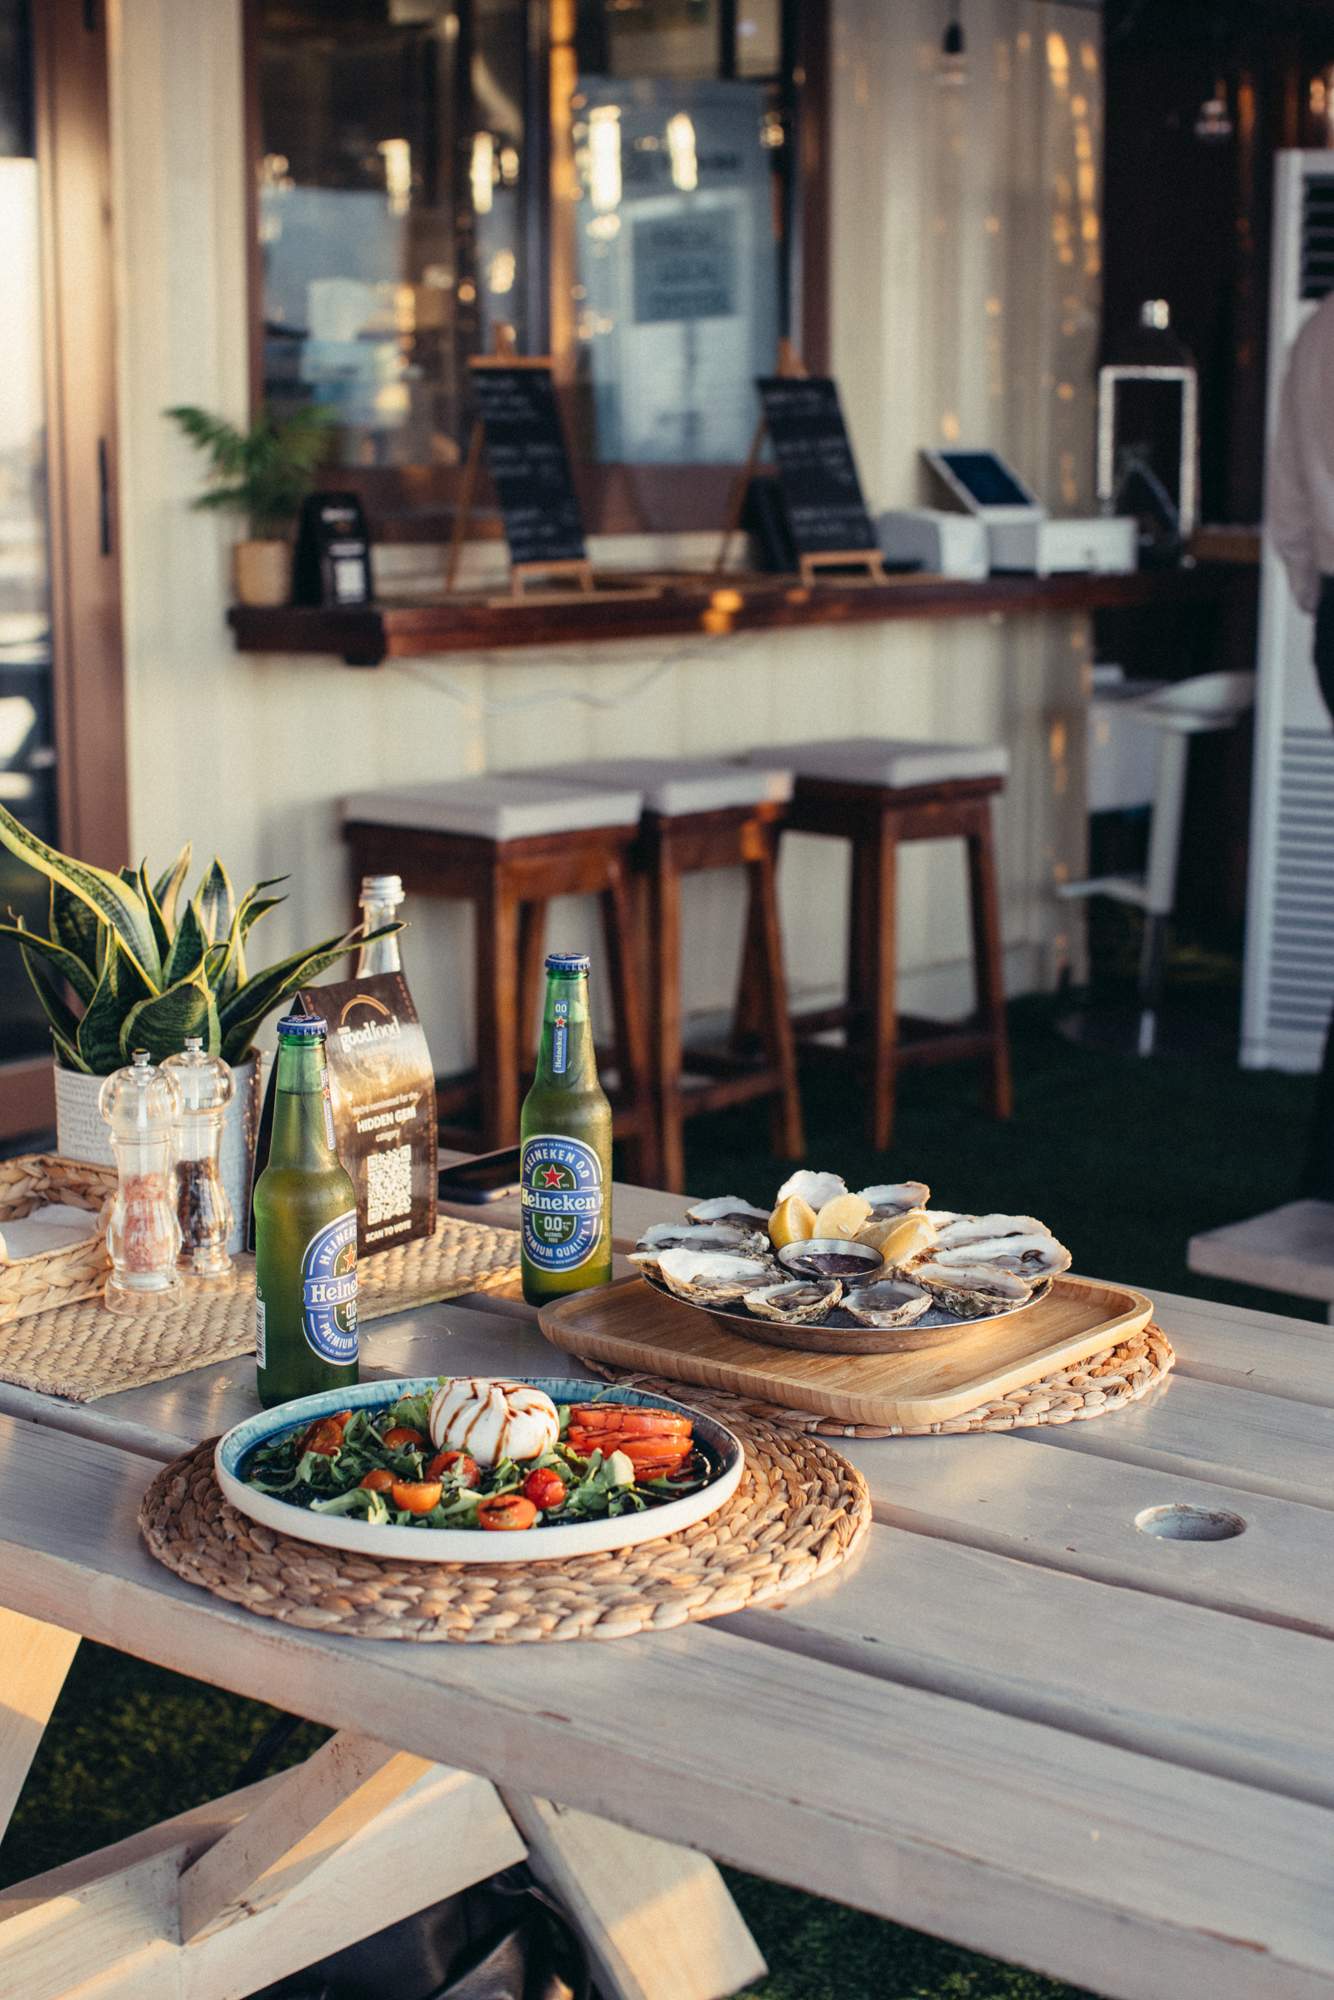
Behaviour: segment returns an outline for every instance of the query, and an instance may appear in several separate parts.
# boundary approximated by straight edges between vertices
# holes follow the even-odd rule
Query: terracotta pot
[[[233,550],[233,577],[235,596],[240,604],[253,607],[280,607],[290,603],[292,575],[292,546],[289,541],[276,539],[249,539],[237,543]]]
[[[255,1057],[235,1068],[235,1093],[224,1114],[219,1169],[236,1221],[229,1247],[235,1252],[242,1247],[242,1226],[247,1211],[253,1154],[258,1123],[258,1061]],[[64,1158],[110,1166],[115,1164],[108,1129],[98,1111],[98,1099],[104,1078],[56,1067],[54,1071],[57,1124],[57,1150]]]

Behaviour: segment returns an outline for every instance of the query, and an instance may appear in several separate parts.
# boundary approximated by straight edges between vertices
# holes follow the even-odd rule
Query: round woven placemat
[[[31,1390],[82,1402],[253,1352],[255,1340],[254,1268],[251,1258],[238,1258],[234,1287],[215,1293],[189,1288],[128,1317],[109,1313],[98,1298],[71,1303],[0,1326],[0,1379]],[[359,1317],[364,1322],[470,1291],[506,1291],[519,1275],[519,1238],[516,1232],[442,1216],[432,1237],[364,1258],[359,1268]]]
[[[719,1408],[724,1420],[735,1428],[738,1413],[810,1435],[870,1439],[994,1432],[1039,1425],[1057,1425],[1100,1417],[1132,1404],[1157,1388],[1174,1365],[1175,1353],[1163,1330],[1151,1321],[1141,1332],[1080,1362],[1013,1390],[1006,1396],[944,1421],[924,1426],[882,1428],[862,1426],[753,1399],[730,1397]],[[627,1374],[599,1362],[580,1361],[592,1375],[675,1397],[684,1393],[682,1381],[645,1373]]]
[[[621,1550],[523,1566],[392,1562],[323,1548],[263,1528],[231,1507],[219,1490],[212,1468],[213,1442],[205,1443],[159,1472],[144,1496],[138,1521],[150,1552],[178,1575],[254,1612],[302,1627],[363,1638],[456,1643],[511,1643],[620,1638],[723,1615],[785,1595],[846,1562],[872,1523],[869,1493],[860,1474],[824,1443],[763,1419],[737,1420],[730,1404],[719,1412],[743,1439],[746,1461],[739,1489],[718,1513],[680,1533]]]

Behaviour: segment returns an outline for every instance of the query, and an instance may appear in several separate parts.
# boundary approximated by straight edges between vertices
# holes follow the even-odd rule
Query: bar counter
[[[893,575],[883,582],[845,578],[805,585],[790,577],[678,573],[661,581],[660,596],[616,592],[610,575],[598,595],[536,593],[528,601],[477,594],[431,599],[405,596],[351,609],[233,607],[228,614],[237,650],[252,653],[333,656],[354,667],[377,667],[387,659],[597,642],[881,622],[1196,606],[1216,612],[1231,590],[1254,590],[1255,572],[1242,563],[1209,561],[1124,575],[996,575],[978,582],[917,572]]]

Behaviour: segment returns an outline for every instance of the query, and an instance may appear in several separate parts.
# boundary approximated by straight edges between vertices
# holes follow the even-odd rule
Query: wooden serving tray
[[[644,1371],[866,1426],[914,1426],[944,1421],[1115,1344],[1144,1327],[1152,1316],[1151,1300],[1131,1288],[1066,1275],[1036,1304],[966,1332],[950,1345],[922,1351],[857,1357],[792,1351],[730,1334],[709,1316],[655,1291],[638,1276],[574,1295],[539,1312],[540,1329],[553,1344],[569,1353],[628,1371]]]

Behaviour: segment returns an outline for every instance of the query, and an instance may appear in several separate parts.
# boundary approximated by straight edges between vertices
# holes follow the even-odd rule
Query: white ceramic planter
[[[255,1058],[235,1068],[235,1094],[224,1115],[220,1157],[220,1174],[233,1209],[235,1225],[229,1247],[234,1251],[241,1249],[258,1117],[258,1064]],[[57,1120],[57,1151],[67,1158],[111,1166],[115,1164],[107,1127],[98,1112],[98,1098],[104,1079],[54,1067]]]

